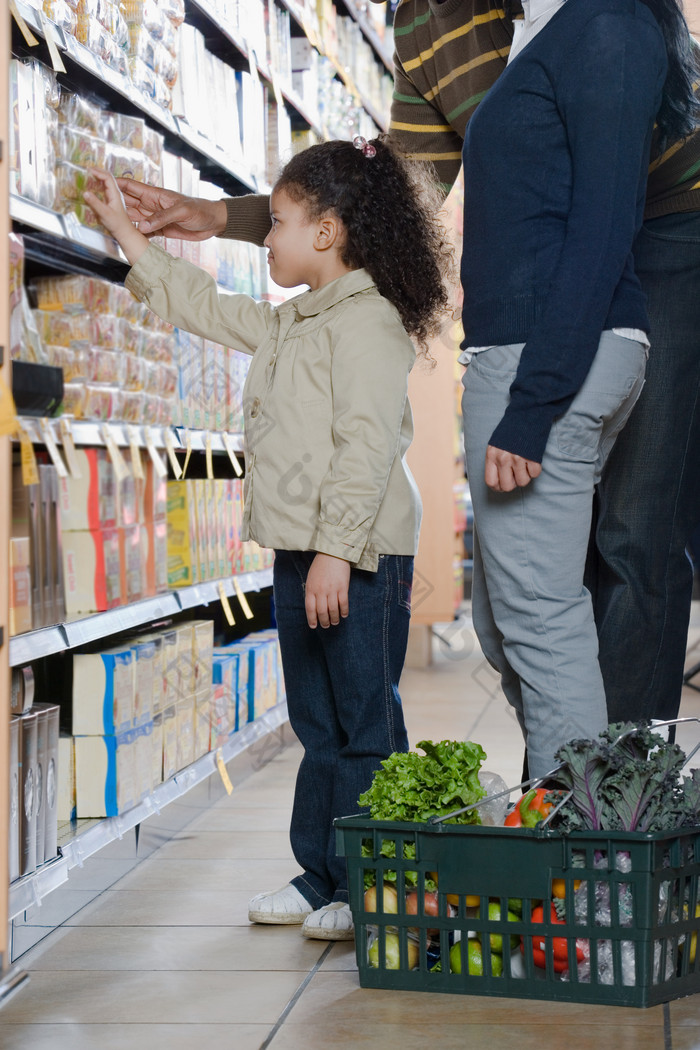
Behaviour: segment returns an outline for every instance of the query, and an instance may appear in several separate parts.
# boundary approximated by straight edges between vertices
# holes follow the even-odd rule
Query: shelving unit
[[[77,896],[85,904],[193,818],[193,809],[225,791],[225,770],[232,778],[269,759],[290,737],[285,703],[280,703],[229,737],[225,745],[192,763],[120,816],[61,827],[58,857],[9,886],[0,878],[0,1001],[25,978],[10,971],[10,963],[75,910]],[[226,195],[269,191],[264,179],[157,103],[24,0],[13,0],[12,31],[4,19],[0,45],[0,67],[7,83],[10,51],[23,58],[35,56],[48,66],[57,53],[66,70],[58,73],[60,84],[96,97],[111,110],[141,117],[164,137],[166,149],[188,160]],[[267,569],[169,591],[110,611],[60,623],[8,638],[6,597],[0,607],[4,646],[0,647],[0,690],[9,698],[10,669],[194,610],[219,605],[222,594],[269,592],[273,573]],[[0,190],[3,236],[0,272],[8,275],[8,224],[24,236],[25,256],[35,272],[97,275],[120,283],[127,272],[126,260],[116,242],[102,232],[80,225],[73,214],[60,214],[33,201],[6,192],[7,176]],[[243,436],[183,427],[72,420],[69,427],[76,447],[103,446],[106,428],[116,446],[157,449],[164,462],[188,452],[227,456],[237,474]],[[222,21],[211,0],[186,0],[186,21],[205,32],[208,47],[236,69],[247,70],[266,83],[278,106],[286,108],[295,127],[308,127],[321,139],[330,132],[313,118],[303,100],[234,27]],[[338,0],[338,10],[358,23],[384,73],[392,71],[391,55],[376,31],[354,3]],[[291,15],[293,35],[305,36],[321,54],[324,50],[315,12],[290,0],[276,0]],[[354,102],[364,108],[380,130],[387,128],[388,114],[379,113],[335,54],[326,55]],[[0,779],[0,863],[7,863],[9,796],[5,776]],[[83,889],[82,867],[97,854],[118,858],[108,872],[87,879],[88,887]],[[0,491],[9,492],[10,439],[0,439]],[[47,446],[40,421],[23,417],[21,424],[35,446]],[[0,769],[7,769],[9,748],[6,719],[0,719]],[[61,424],[53,418],[47,426],[59,450],[62,443]],[[0,521],[0,551],[8,551],[9,521]],[[0,556],[0,583],[7,596],[7,554]],[[8,139],[7,112],[0,119],[0,142]],[[35,47],[20,27],[20,21],[37,40]],[[7,151],[2,149],[0,168],[7,169]],[[9,345],[8,332],[2,331],[2,345]]]

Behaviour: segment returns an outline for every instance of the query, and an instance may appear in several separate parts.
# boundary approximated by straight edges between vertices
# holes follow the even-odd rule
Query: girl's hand
[[[103,185],[104,201],[95,194],[86,190],[84,199],[107,230],[119,243],[131,265],[135,264],[148,246],[148,239],[136,229],[129,218],[120,192],[115,179],[109,172],[97,169],[90,169],[90,174]]]
[[[518,487],[524,487],[540,474],[542,469],[541,463],[529,460],[494,446],[488,445],[486,454],[484,479],[487,486],[495,492],[509,492]]]
[[[348,595],[351,568],[349,562],[326,554],[317,553],[310,567],[306,582],[305,601],[307,620],[310,627],[314,628],[319,624],[324,628],[338,624],[341,617],[347,617],[349,612]]]

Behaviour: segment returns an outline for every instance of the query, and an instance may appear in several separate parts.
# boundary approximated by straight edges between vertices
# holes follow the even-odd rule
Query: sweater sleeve
[[[240,196],[224,199],[227,210],[227,221],[225,229],[221,234],[221,238],[245,241],[261,246],[271,227],[270,212],[270,199],[268,195],[249,194]]]
[[[174,258],[155,245],[149,244],[148,248],[128,273],[125,282],[126,287],[161,318],[184,330],[229,347],[253,354],[265,337],[276,315],[275,309],[270,303],[258,302],[245,294],[220,294],[213,278],[203,270],[183,259]]]
[[[527,339],[510,393],[510,404],[491,437],[490,444],[540,463],[553,421],[566,411],[583,383],[593,361],[614,294],[623,273],[641,217],[653,121],[658,108],[666,72],[665,48],[657,27],[638,17],[605,13],[592,18],[569,53],[562,55],[557,86],[557,103],[565,125],[572,166],[572,193],[565,238],[555,276],[547,293],[547,307]]]
[[[439,110],[423,97],[404,68],[397,53],[395,57],[394,83],[389,134],[400,149],[417,160],[430,161],[434,165],[441,186],[446,196],[456,179],[461,166],[462,140]]]

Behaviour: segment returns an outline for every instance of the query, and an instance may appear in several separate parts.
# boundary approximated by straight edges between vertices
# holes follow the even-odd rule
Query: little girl
[[[275,549],[274,596],[291,725],[305,750],[297,777],[290,833],[292,850],[303,872],[278,891],[259,894],[249,902],[251,922],[303,925],[304,936],[338,941],[354,937],[344,861],[336,857],[333,818],[358,811],[358,800],[384,757],[408,747],[398,685],[406,651],[413,567],[420,520],[420,498],[404,458],[413,434],[406,382],[416,355],[409,334],[424,348],[448,302],[442,276],[447,250],[433,216],[439,203],[429,186],[382,138],[368,142],[358,137],[353,142],[331,141],[307,149],[287,163],[271,194],[271,229],[265,240],[271,276],[282,288],[307,284],[310,289],[277,307],[240,295],[220,295],[213,279],[198,268],[153,246],[129,220],[115,180],[106,172],[95,172],[104,186],[104,201],[86,192],[85,199],[122,248],[132,266],[125,283],[135,295],[172,324],[254,356],[243,394],[246,443],[246,473],[243,536]]]

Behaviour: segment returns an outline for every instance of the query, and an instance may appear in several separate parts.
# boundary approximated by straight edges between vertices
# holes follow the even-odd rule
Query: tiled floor
[[[230,1050],[325,1050],[329,1047],[370,1048],[382,1047],[496,1050],[517,1045],[518,1050],[589,1050],[689,1050],[700,1047],[700,996],[645,1010],[360,989],[351,945],[305,941],[297,928],[251,926],[247,921],[246,903],[253,893],[282,884],[296,871],[286,839],[292,787],[299,756],[299,747],[291,747],[205,813],[21,960],[32,979],[0,1012],[1,1050],[187,1050],[208,1044]],[[468,621],[448,626],[435,641],[435,663],[430,669],[406,671],[402,687],[412,745],[422,739],[467,738],[480,742],[488,754],[486,765],[514,784],[519,780],[522,752],[518,730],[500,694],[494,676],[481,659]],[[682,715],[700,715],[700,693],[686,688]],[[700,615],[692,627],[689,665],[700,660]],[[699,740],[694,723],[681,734],[681,743]]]

